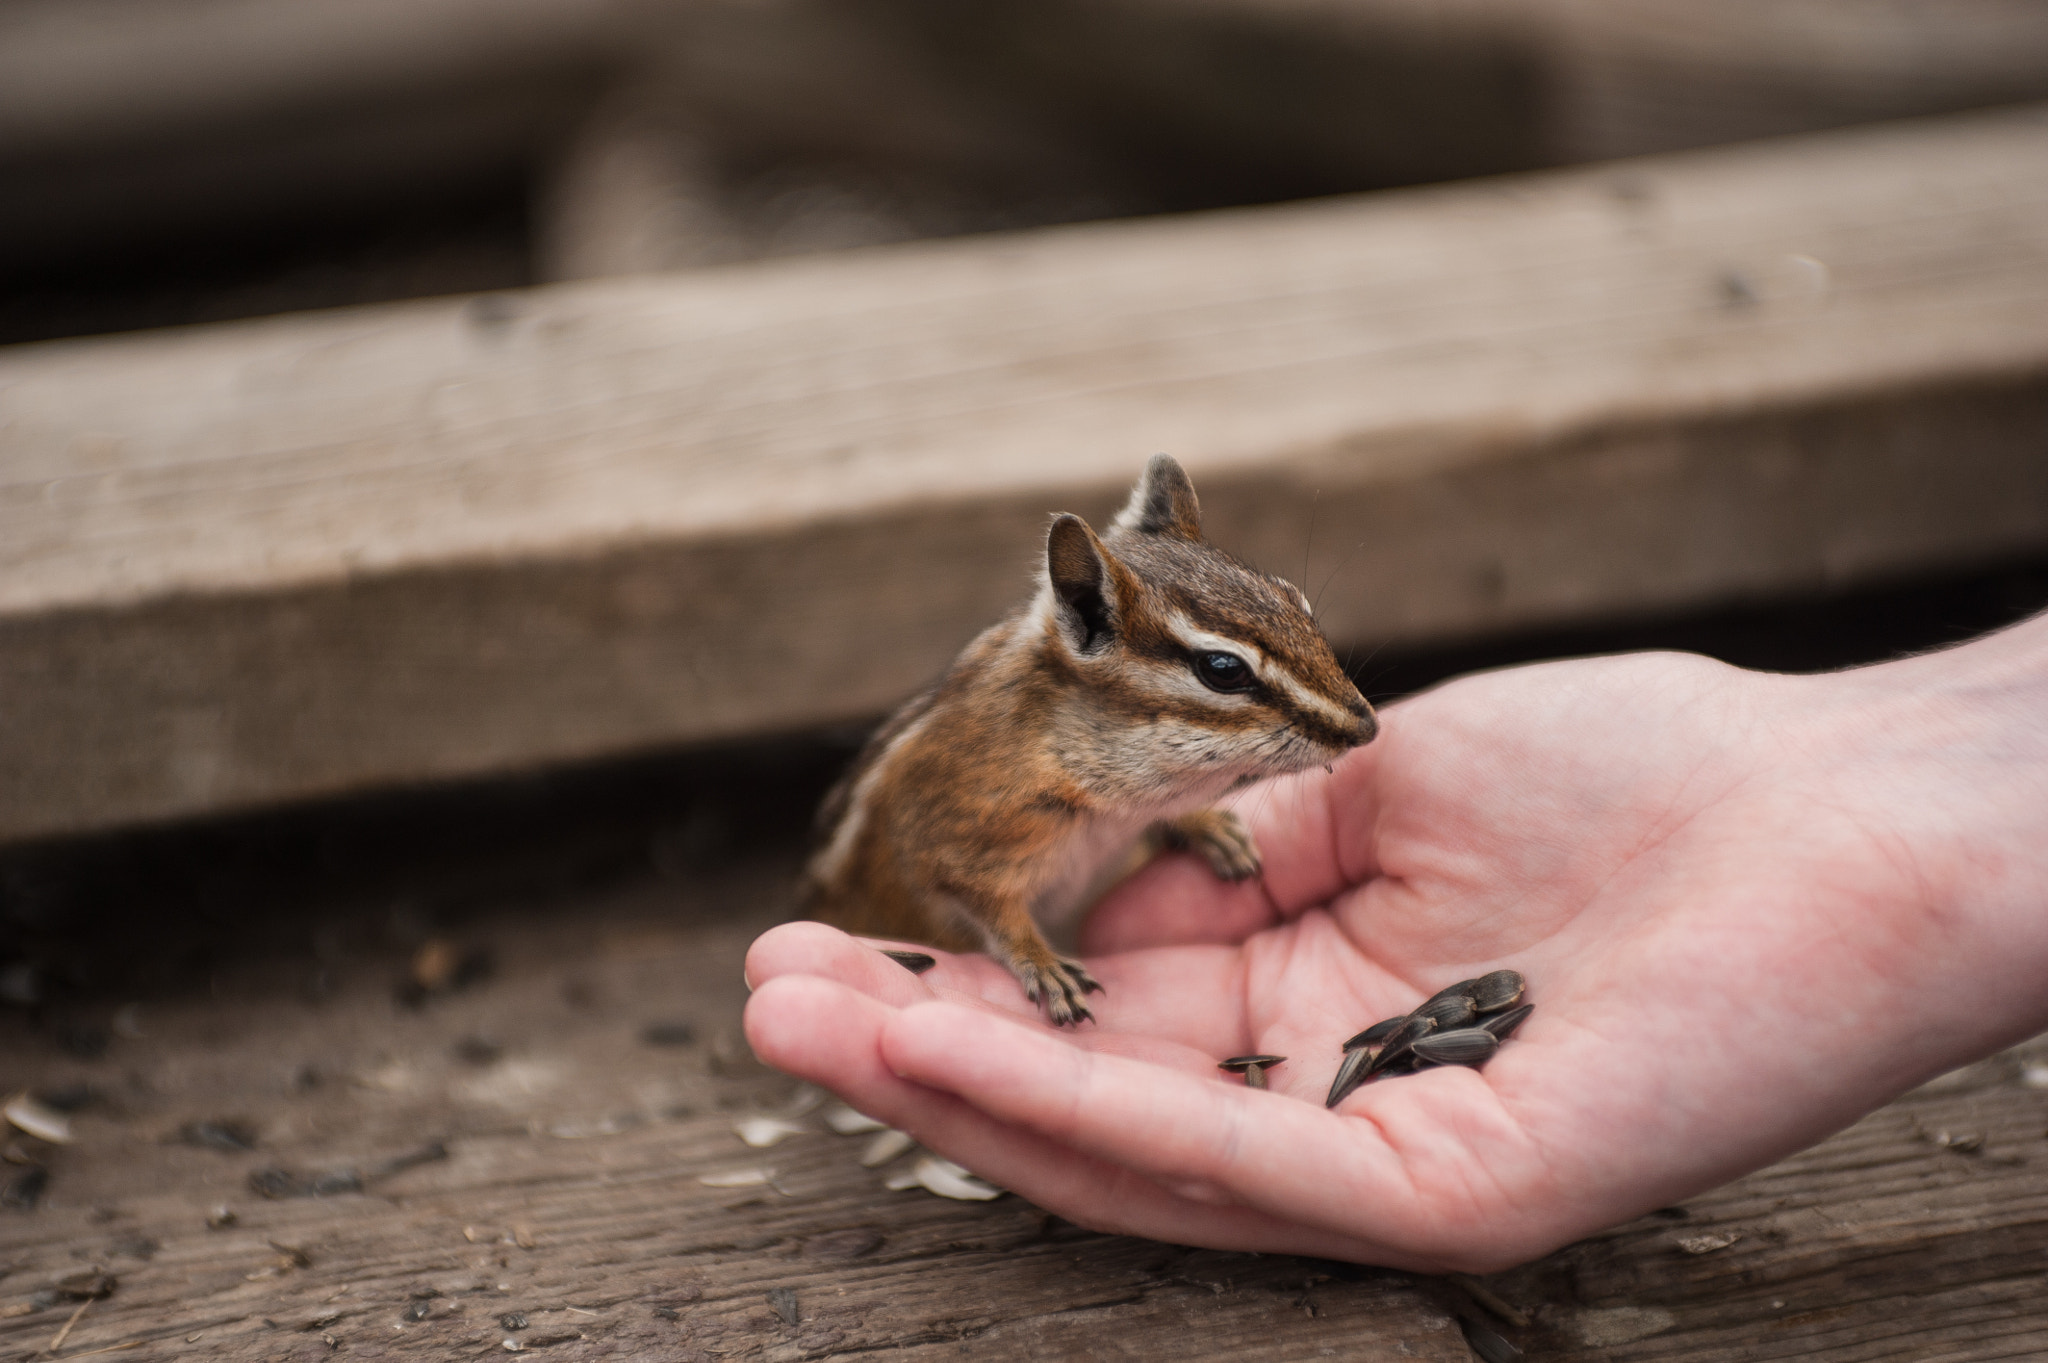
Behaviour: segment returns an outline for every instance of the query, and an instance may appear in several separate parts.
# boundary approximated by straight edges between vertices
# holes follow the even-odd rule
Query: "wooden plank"
[[[684,275],[279,319],[116,340],[22,347],[0,357],[0,750],[0,837],[25,837],[872,715],[922,680],[1021,593],[1043,517],[1058,508],[1102,516],[1151,449],[1172,450],[1196,476],[1216,539],[1276,571],[1295,572],[1319,523],[1309,585],[1340,642],[1380,643],[1688,605],[1986,560],[2048,543],[2048,115],[2032,108],[1586,170],[1298,206],[930,244]]]
[[[766,1151],[742,1145],[732,1121],[752,1109],[787,1111],[794,1084],[767,1071],[713,1073],[707,1061],[718,1036],[733,1036],[744,995],[739,966],[747,941],[776,917],[790,864],[778,858],[688,886],[697,915],[675,914],[676,887],[649,883],[549,902],[550,914],[492,912],[464,929],[499,962],[491,983],[394,1014],[389,987],[405,956],[365,945],[349,906],[327,920],[346,957],[317,1009],[278,987],[310,963],[301,956],[221,963],[212,988],[146,1005],[146,1039],[120,1041],[102,1064],[67,1058],[14,1011],[0,1017],[14,1079],[53,1090],[84,1081],[105,1095],[76,1116],[77,1145],[56,1151],[48,1190],[34,1212],[0,1211],[0,1357],[18,1358],[49,1341],[76,1302],[7,1315],[82,1266],[104,1265],[121,1284],[80,1321],[67,1352],[147,1339],[152,1357],[235,1360],[328,1357],[330,1334],[353,1357],[478,1357],[514,1337],[550,1359],[903,1356],[1072,1357],[1111,1337],[1143,1357],[1317,1356],[1464,1363],[1458,1329],[1409,1277],[1387,1273],[1319,1287],[1327,1271],[1291,1258],[1203,1252],[1083,1232],[1014,1198],[968,1204],[882,1187],[886,1175],[857,1162],[867,1138],[829,1136],[813,1111],[802,1134]],[[251,1192],[250,1174],[264,1167],[322,1170],[369,1164],[441,1139],[450,1155],[373,1184],[368,1193],[268,1201]],[[257,1132],[254,1151],[195,1148],[177,1135],[189,1123],[227,1117]],[[653,1048],[636,1039],[647,1021],[695,1023],[696,1044]],[[709,1188],[702,1177],[772,1166],[773,1187]],[[477,1066],[452,1048],[475,1034],[495,1038],[504,1055]],[[767,1294],[794,1291],[797,1321],[781,1319]],[[209,1229],[206,1216],[225,1204],[235,1225]],[[531,1324],[509,1332],[496,1319],[514,1310]],[[148,1092],[123,1084],[121,1073],[146,1075]]]
[[[796,856],[788,849],[666,883],[642,878],[542,896],[506,890],[538,878],[500,865],[439,870],[424,902],[473,906],[443,929],[498,963],[489,980],[404,1010],[390,1000],[413,947],[391,936],[385,895],[332,898],[324,886],[270,883],[238,905],[214,904],[201,970],[160,978],[103,1055],[82,1057],[62,1047],[60,1025],[101,1024],[126,994],[70,998],[50,1016],[0,1011],[8,1084],[84,1094],[71,1146],[41,1150],[51,1176],[36,1208],[0,1207],[0,1358],[30,1358],[78,1306],[46,1296],[63,1278],[101,1268],[119,1285],[81,1316],[59,1357],[144,1341],[140,1357],[226,1360],[484,1356],[511,1336],[549,1358],[939,1358],[1468,1359],[1452,1316],[1473,1318],[1555,1363],[1711,1363],[1732,1357],[1850,1362],[2039,1358],[2048,1337],[2038,1266],[2048,1246],[2043,1042],[1942,1078],[1804,1153],[1659,1215],[1620,1226],[1484,1283],[1529,1323],[1494,1320],[1454,1283],[1296,1258],[1203,1251],[1084,1232],[1013,1198],[973,1205],[888,1190],[856,1160],[865,1139],[810,1130],[766,1151],[742,1145],[732,1119],[753,1109],[787,1111],[792,1082],[710,1059],[737,1025],[743,948],[776,914]],[[449,1155],[373,1182],[368,1192],[267,1201],[249,1183],[257,1170],[364,1167],[440,1139]],[[92,922],[66,948],[104,980],[121,979],[143,953]],[[192,1122],[242,1122],[255,1149],[206,1148],[181,1135]],[[768,1165],[774,1186],[714,1189],[703,1176]],[[694,1042],[655,1048],[641,1039],[648,1023],[694,1023]],[[770,1305],[775,1289],[795,1292],[794,1324]],[[280,918],[301,928],[268,947]]]

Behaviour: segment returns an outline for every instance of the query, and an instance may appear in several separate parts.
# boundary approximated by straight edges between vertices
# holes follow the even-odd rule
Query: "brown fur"
[[[1053,953],[1037,922],[1083,909],[1139,839],[1199,850],[1222,877],[1242,878],[1258,872],[1257,850],[1235,815],[1208,806],[1220,793],[1266,776],[1327,762],[1374,735],[1372,711],[1337,664],[1296,588],[1248,569],[1202,540],[1195,493],[1177,463],[1156,455],[1111,532],[1099,538],[1079,517],[1060,516],[1048,532],[1047,573],[1036,599],[971,642],[937,686],[909,702],[879,729],[820,812],[824,844],[809,866],[804,887],[807,912],[851,931],[959,950],[985,949],[1012,971],[1057,1024],[1089,1017],[1083,996],[1100,988],[1080,964]],[[1264,661],[1249,692],[1224,694],[1199,681],[1200,659],[1217,652]]]

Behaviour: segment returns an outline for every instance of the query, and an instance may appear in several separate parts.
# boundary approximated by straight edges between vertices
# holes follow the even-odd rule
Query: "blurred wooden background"
[[[0,9],[0,242],[0,528],[0,843],[865,719],[889,706],[1023,591],[1039,524],[1057,508],[1101,515],[1151,450],[1171,450],[1197,474],[1219,541],[1319,592],[1330,633],[1359,651],[1825,590],[2005,561],[2047,548],[2048,120],[2024,100],[2048,97],[2048,9],[2004,0],[1949,5],[1551,0],[1122,0],[1077,4],[668,0],[304,0],[297,4],[28,0]],[[363,308],[114,339],[57,338],[338,305]]]

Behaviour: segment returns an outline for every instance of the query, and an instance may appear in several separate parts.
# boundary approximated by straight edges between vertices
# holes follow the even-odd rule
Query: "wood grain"
[[[828,1135],[813,1110],[807,1132],[765,1151],[742,1145],[732,1120],[752,1110],[788,1111],[793,1082],[726,1057],[744,994],[738,965],[750,936],[774,919],[795,854],[778,852],[667,882],[644,878],[535,896],[500,865],[473,884],[441,871],[437,896],[471,904],[441,929],[498,962],[490,980],[409,1008],[392,1004],[411,947],[387,937],[383,899],[324,901],[319,886],[279,884],[245,911],[303,925],[287,947],[214,950],[204,971],[161,982],[103,1056],[67,1054],[56,1021],[102,1022],[121,997],[71,999],[52,1017],[0,1011],[4,1082],[52,1093],[84,1085],[94,1097],[72,1117],[76,1144],[41,1151],[52,1177],[36,1208],[0,1207],[0,1359],[37,1357],[77,1305],[48,1295],[71,1274],[104,1270],[119,1286],[84,1311],[59,1357],[141,1341],[146,1359],[481,1358],[512,1337],[548,1359],[1101,1358],[1467,1360],[1459,1319],[1497,1331],[1534,1358],[1567,1363],[1707,1363],[1732,1357],[1860,1363],[1903,1357],[1956,1363],[2039,1357],[2048,1340],[2038,1267],[2048,1247],[2048,1049],[2040,1042],[1944,1077],[1806,1152],[1710,1193],[1484,1282],[1525,1324],[1495,1318],[1457,1283],[1299,1258],[1206,1251],[1085,1232],[1012,1197],[976,1205],[886,1189],[856,1158],[865,1138]],[[367,1168],[434,1139],[449,1155],[333,1197],[265,1200],[249,1184],[255,1170]],[[201,1148],[180,1135],[194,1121],[246,1123],[256,1149]],[[695,1024],[695,1042],[654,1047],[642,1038],[651,1022]],[[772,1186],[713,1188],[702,1177],[764,1166]],[[794,1292],[793,1323],[769,1298]],[[476,1037],[500,1050],[464,1057]]]
[[[1152,449],[1180,456],[1201,487],[1214,538],[1268,568],[1304,572],[1332,637],[1368,645],[1808,589],[1987,560],[2048,542],[2048,115],[2030,108],[1567,172],[1278,208],[1077,228],[15,350],[0,356],[0,740],[0,837],[27,837],[871,715],[893,703],[1020,595],[1048,512],[1105,513]]]

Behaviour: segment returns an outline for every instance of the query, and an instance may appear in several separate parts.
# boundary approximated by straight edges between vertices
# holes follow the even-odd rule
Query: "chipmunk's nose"
[[[1378,722],[1374,709],[1361,695],[1356,702],[1347,706],[1357,721],[1350,742],[1352,747],[1361,746],[1373,740],[1378,731]]]

